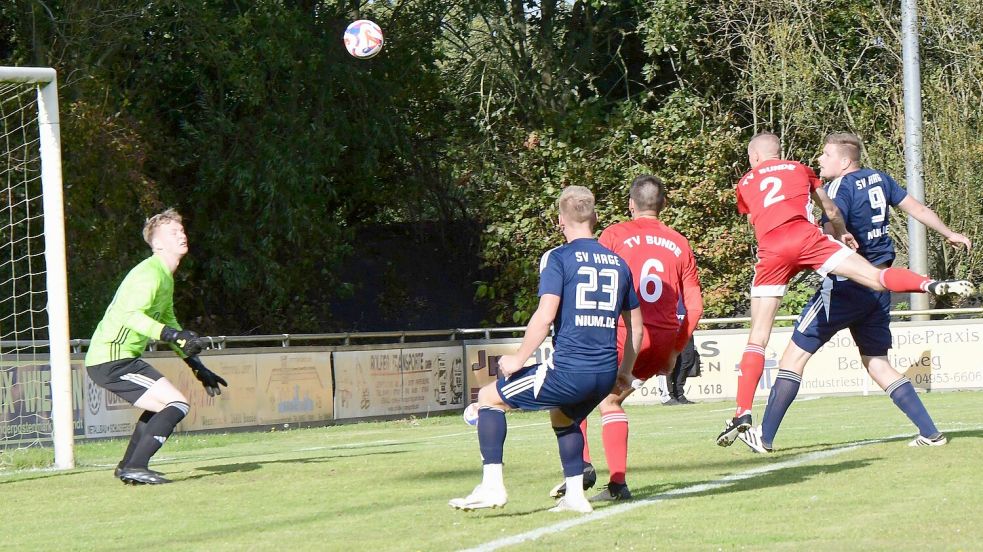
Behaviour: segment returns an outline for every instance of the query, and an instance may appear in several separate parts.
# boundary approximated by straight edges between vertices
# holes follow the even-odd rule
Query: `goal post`
[[[29,91],[11,92],[30,95],[30,87],[36,88],[36,130],[23,126],[24,139],[11,138],[12,133],[7,127],[7,109],[4,107],[4,143],[0,147],[6,147],[2,169],[8,183],[14,178],[14,164],[30,165],[32,161],[26,154],[12,154],[11,146],[27,151],[36,139],[40,162],[41,230],[43,234],[44,290],[46,328],[39,330],[32,327],[31,336],[36,341],[28,347],[36,354],[38,350],[47,350],[50,379],[51,439],[54,451],[54,466],[59,469],[74,468],[74,433],[72,379],[70,352],[66,256],[57,79],[55,69],[28,67],[0,67],[0,84],[20,84]],[[32,224],[32,196],[28,190],[23,193],[27,216],[14,216],[14,197],[20,202],[20,195],[7,191],[10,224]],[[11,274],[1,274],[10,282],[20,278],[18,263],[22,257],[11,261]],[[25,347],[16,343],[23,336],[15,329],[13,336],[14,360]],[[0,325],[0,339],[7,340],[8,330]],[[16,230],[8,230],[8,237],[21,239]],[[0,348],[0,356],[9,357],[7,346]],[[33,280],[35,268],[29,264],[32,273],[28,277],[29,286]],[[29,227],[22,239],[29,241],[32,237]],[[20,251],[21,246],[11,246],[11,251]],[[26,123],[29,119],[26,114],[19,117]],[[35,308],[30,308],[33,325]],[[25,175],[24,186],[31,179]],[[32,298],[38,290],[30,289]]]

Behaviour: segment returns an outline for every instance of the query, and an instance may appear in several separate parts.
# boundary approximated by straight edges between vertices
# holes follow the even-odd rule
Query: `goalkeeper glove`
[[[218,385],[228,386],[227,382],[220,376],[206,368],[197,356],[189,356],[183,360],[191,369],[196,378],[201,382],[209,396],[221,395],[221,389]]]
[[[201,352],[203,348],[197,333],[187,330],[177,330],[166,325],[161,331],[160,340],[162,341],[174,343],[179,347],[186,356],[194,356]]]

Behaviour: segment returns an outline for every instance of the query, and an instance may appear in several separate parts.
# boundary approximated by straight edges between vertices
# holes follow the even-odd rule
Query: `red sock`
[[[749,343],[743,354],[740,365],[740,374],[738,378],[737,403],[736,417],[752,409],[754,395],[764,369],[764,350],[762,346]]]
[[[618,409],[602,412],[602,436],[606,459],[610,474],[610,481],[615,483],[624,484],[627,460],[628,428],[628,418],[623,410]]]
[[[591,460],[587,436],[587,418],[584,418],[580,425],[580,428],[584,438],[583,461],[586,463],[591,463]]]
[[[881,271],[879,279],[882,285],[892,292],[926,292],[928,284],[934,280],[918,274],[910,270],[901,268],[888,268]]]

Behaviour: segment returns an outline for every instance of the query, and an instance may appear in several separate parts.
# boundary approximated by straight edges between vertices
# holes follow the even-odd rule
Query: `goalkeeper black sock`
[[[144,411],[136,423],[126,450],[120,464],[121,467],[127,467],[139,442],[143,435],[147,424],[156,413],[149,411]]]
[[[171,402],[163,409],[151,417],[144,428],[143,434],[134,449],[127,467],[147,469],[150,459],[160,448],[173,431],[176,426],[185,416],[189,409],[189,404],[182,402]]]

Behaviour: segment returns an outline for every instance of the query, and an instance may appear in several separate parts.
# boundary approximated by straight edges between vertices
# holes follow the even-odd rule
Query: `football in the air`
[[[358,20],[351,23],[347,28],[344,35],[344,43],[347,50],[353,57],[360,59],[368,59],[374,57],[382,50],[384,42],[383,34],[381,29],[375,22],[368,20]]]
[[[463,418],[466,423],[473,426],[477,425],[478,417],[478,403],[470,403],[465,409],[463,413]]]

